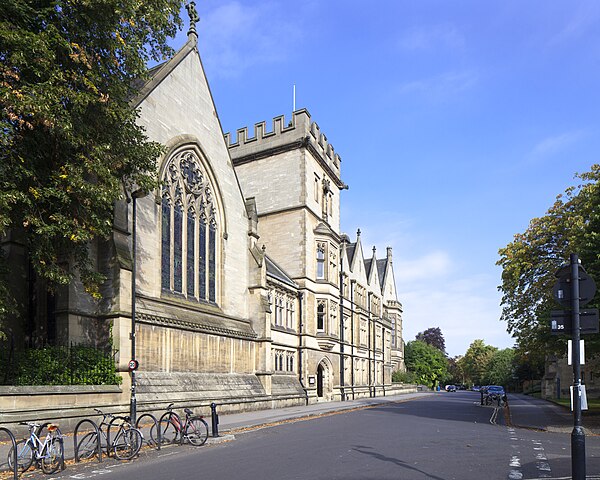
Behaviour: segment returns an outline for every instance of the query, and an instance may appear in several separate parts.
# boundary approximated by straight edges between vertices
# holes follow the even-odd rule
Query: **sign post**
[[[574,424],[571,436],[572,470],[572,480],[585,480],[586,476],[585,451],[585,435],[582,425],[582,396],[581,371],[580,342],[581,334],[598,332],[598,309],[580,310],[580,308],[590,302],[596,293],[596,286],[594,281],[579,264],[578,254],[570,254],[570,264],[561,268],[556,274],[558,280],[554,287],[553,292],[555,299],[562,305],[571,311],[553,311],[551,315],[551,330],[553,334],[572,334],[572,356],[573,372],[572,401]]]
[[[574,427],[571,436],[572,464],[572,476],[573,480],[585,480],[586,476],[585,451],[585,434],[582,427],[581,398],[581,377],[580,354],[580,313],[579,296],[580,292],[579,285],[579,262],[577,254],[570,254],[571,274],[571,290],[572,296],[571,300],[572,316],[573,366],[574,377],[573,396]]]

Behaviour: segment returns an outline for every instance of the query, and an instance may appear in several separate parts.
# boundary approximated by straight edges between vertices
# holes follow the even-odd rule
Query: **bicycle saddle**
[[[193,413],[189,408],[185,408],[184,411],[187,415],[193,415]]]

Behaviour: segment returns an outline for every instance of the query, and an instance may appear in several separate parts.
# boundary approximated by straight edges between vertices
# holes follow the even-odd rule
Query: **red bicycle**
[[[188,408],[184,408],[185,418],[183,421],[177,413],[173,411],[174,404],[172,403],[167,407],[167,411],[162,415],[158,423],[160,430],[161,443],[174,443],[178,441],[181,443],[186,440],[191,444],[195,446],[200,446],[207,442],[208,435],[208,425],[201,415],[195,415],[193,411]],[[156,431],[153,427],[150,432],[150,436],[154,442],[159,442],[155,436]]]

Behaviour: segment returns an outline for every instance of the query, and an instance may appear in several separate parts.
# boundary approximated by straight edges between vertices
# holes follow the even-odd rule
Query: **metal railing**
[[[92,346],[72,344],[65,346],[46,345],[31,347],[15,348],[8,342],[0,347],[0,385],[24,386],[29,385],[119,385],[120,377],[116,374],[115,361],[117,350],[97,348]]]

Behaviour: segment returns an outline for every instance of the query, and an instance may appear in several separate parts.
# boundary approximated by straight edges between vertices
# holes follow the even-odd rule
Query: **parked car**
[[[489,395],[497,395],[504,396],[505,394],[504,388],[502,386],[492,385],[487,387],[487,389],[486,393]]]
[[[479,392],[481,388],[479,385],[473,385],[471,389],[472,391]]]
[[[454,385],[446,385],[445,389],[446,389],[447,392],[455,392],[457,391],[457,387]]]

